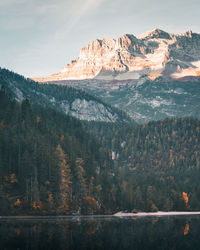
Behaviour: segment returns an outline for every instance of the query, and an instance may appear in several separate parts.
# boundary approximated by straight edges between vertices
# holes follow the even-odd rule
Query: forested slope
[[[0,195],[1,204],[0,209],[1,213],[6,214],[62,214],[76,212],[85,213],[89,210],[94,211],[104,209],[102,204],[107,203],[102,200],[107,198],[109,183],[109,175],[105,175],[105,168],[108,174],[113,165],[108,152],[101,147],[94,139],[85,132],[80,122],[74,118],[62,114],[50,109],[45,109],[40,106],[32,106],[27,99],[19,103],[9,98],[3,90],[0,93]],[[102,198],[102,192],[105,194]]]
[[[174,118],[156,122],[151,122],[147,124],[134,126],[125,124],[123,128],[113,124],[99,123],[89,123],[85,124],[85,128],[103,144],[108,149],[112,152],[112,157],[115,163],[116,185],[113,192],[116,197],[119,209],[130,209],[135,208],[141,210],[180,210],[191,209],[196,210],[200,209],[200,185],[199,181],[200,175],[200,121],[193,118]]]
[[[153,211],[162,210],[166,211],[173,210],[200,210],[200,141],[200,121],[192,118],[171,119],[142,125],[99,123],[83,123],[76,119],[51,109],[46,109],[38,105],[31,105],[27,99],[19,103],[13,100],[2,90],[0,96],[0,190],[1,214],[70,214],[74,213],[87,214],[99,213],[97,214],[113,213],[119,210]]]

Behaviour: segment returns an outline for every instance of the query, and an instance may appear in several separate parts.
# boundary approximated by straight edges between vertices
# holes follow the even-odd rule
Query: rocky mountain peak
[[[157,29],[154,29],[150,31],[144,33],[138,36],[139,39],[172,39],[172,35],[171,34],[164,31],[160,29],[156,28]]]
[[[192,38],[192,37],[194,33],[193,34],[192,30],[189,30],[187,31],[181,35],[184,36]]]
[[[191,76],[195,77],[200,75],[200,35],[196,34],[189,30],[180,35],[171,34],[160,29],[154,29],[136,37],[132,34],[125,34],[116,39],[108,39],[104,38],[100,39],[96,39],[81,49],[80,56],[64,67],[61,72],[57,73],[45,78],[33,79],[39,81],[48,81],[71,80],[90,79],[94,78],[108,80],[116,79],[121,80],[132,79],[137,80],[146,77],[152,80],[160,76],[164,77],[179,78],[187,76]]]

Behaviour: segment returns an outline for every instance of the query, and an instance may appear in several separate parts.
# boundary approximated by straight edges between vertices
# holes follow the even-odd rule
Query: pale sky
[[[79,56],[80,49],[96,38],[116,38],[126,33],[137,35],[155,28],[159,28],[171,33],[182,33],[188,30],[195,32],[200,33],[200,0],[98,0],[0,0],[0,67],[9,69],[28,77],[34,77],[45,76],[57,72],[73,59]]]

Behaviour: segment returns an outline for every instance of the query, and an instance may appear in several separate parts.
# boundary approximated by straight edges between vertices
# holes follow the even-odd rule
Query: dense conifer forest
[[[0,186],[1,214],[62,214],[75,212],[78,213],[88,213],[91,206],[92,212],[103,209],[103,199],[108,199],[110,178],[106,173],[112,170],[113,164],[109,156],[109,152],[102,147],[90,136],[84,132],[81,122],[73,118],[59,113],[50,109],[45,109],[40,106],[32,106],[27,99],[19,103],[9,98],[2,89],[0,93],[0,175],[1,173]],[[101,193],[106,193],[104,198]]]
[[[200,121],[192,118],[169,119],[162,121],[149,123],[144,125],[99,123],[95,122],[83,122],[54,110],[31,104],[27,98],[19,103],[14,100],[2,89],[0,93],[0,197],[1,206],[0,210],[1,214],[10,215],[24,215],[29,214],[33,215],[72,214],[110,214],[120,210],[146,211],[195,210],[200,210],[200,188],[199,184],[200,172]]]
[[[167,211],[172,210],[185,210],[189,209],[196,210],[200,209],[200,204],[199,200],[200,196],[200,187],[199,183],[200,173],[200,121],[192,118],[181,118],[177,119],[173,118],[141,125],[134,126],[126,124],[121,128],[113,124],[108,125],[104,123],[99,124],[91,123],[84,125],[99,141],[112,152],[112,156],[114,163],[118,188],[115,194],[118,200],[119,210],[132,209],[152,211],[161,210]]]

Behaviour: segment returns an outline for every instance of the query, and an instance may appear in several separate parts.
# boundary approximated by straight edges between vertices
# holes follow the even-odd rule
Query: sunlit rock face
[[[137,37],[131,34],[125,34],[121,37],[117,39],[97,39],[93,41],[87,46],[82,48],[80,52],[80,56],[67,65],[59,72],[47,77],[33,79],[42,82],[64,80],[98,79],[107,80],[119,80],[147,78],[153,80],[161,76],[174,79],[191,76],[195,77],[200,75],[200,35],[189,31],[179,35],[171,34],[161,30],[156,29],[145,33]]]

